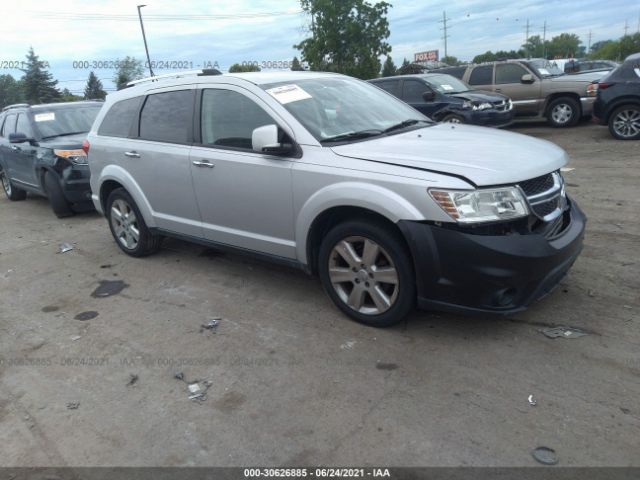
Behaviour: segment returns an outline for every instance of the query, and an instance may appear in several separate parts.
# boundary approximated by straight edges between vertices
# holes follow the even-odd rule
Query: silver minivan
[[[567,162],[566,153],[555,145],[523,135],[480,127],[435,123],[390,94],[368,83],[338,74],[307,72],[222,74],[212,69],[140,80],[108,97],[86,140],[93,201],[98,211],[104,213],[118,247],[131,256],[144,256],[158,251],[162,237],[172,236],[215,247],[257,255],[318,275],[327,293],[340,310],[359,322],[375,326],[389,326],[402,320],[416,305],[422,308],[468,313],[483,312],[514,313],[550,292],[570,268],[581,250],[586,218],[575,203],[567,197],[560,169]]]

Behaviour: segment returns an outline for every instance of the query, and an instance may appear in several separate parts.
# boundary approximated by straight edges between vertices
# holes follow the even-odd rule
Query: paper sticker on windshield
[[[313,97],[297,85],[292,84],[290,85],[286,85],[266,90],[266,92],[272,96],[282,104],[285,104],[293,102],[312,98]]]
[[[451,85],[446,84],[442,84],[441,87],[445,90],[450,91],[454,89]]]
[[[45,113],[35,114],[34,117],[35,122],[40,122],[51,121],[55,120],[55,113],[53,112],[49,112]]]
[[[544,68],[538,68],[539,73],[542,75],[550,75],[550,73],[548,69]]]

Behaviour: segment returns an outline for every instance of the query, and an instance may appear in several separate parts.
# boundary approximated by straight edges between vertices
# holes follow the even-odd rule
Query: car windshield
[[[84,133],[89,131],[101,107],[101,104],[89,105],[84,104],[73,106],[53,106],[46,108],[33,108],[33,119],[42,138],[45,139],[68,135]]]
[[[403,102],[368,83],[347,77],[321,77],[262,85],[263,89],[278,101],[320,142],[343,142],[400,132],[405,129],[425,127],[433,122]]]
[[[435,89],[439,92],[445,94],[452,94],[464,92],[471,90],[471,88],[464,82],[450,75],[444,74],[437,75],[430,75],[424,79]]]
[[[527,62],[529,66],[533,69],[538,76],[543,77],[548,77],[564,75],[564,71],[559,68],[547,60],[543,59],[538,59],[536,60],[531,60]]]

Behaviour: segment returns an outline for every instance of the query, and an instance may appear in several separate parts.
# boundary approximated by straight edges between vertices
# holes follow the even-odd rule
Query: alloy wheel
[[[462,123],[460,119],[456,117],[452,117],[448,119],[443,123],[451,123],[458,124]]]
[[[113,201],[111,208],[110,217],[114,233],[119,242],[126,248],[133,251],[137,246],[140,239],[140,234],[138,222],[136,215],[130,204],[120,198]]]
[[[0,167],[0,179],[1,179],[4,190],[7,196],[11,196],[11,184],[9,179],[2,167]]]
[[[568,123],[571,119],[573,114],[573,108],[569,105],[564,103],[560,103],[554,107],[551,113],[552,118],[556,124],[560,124],[560,125]]]
[[[620,137],[629,138],[637,136],[640,132],[640,110],[632,109],[627,109],[619,112],[613,120],[613,128]]]
[[[389,254],[379,245],[370,239],[362,236],[350,236],[337,243],[332,250],[329,259],[329,279],[335,291],[341,300],[352,309],[362,314],[377,315],[384,313],[392,307],[397,299],[400,287],[398,271]]]

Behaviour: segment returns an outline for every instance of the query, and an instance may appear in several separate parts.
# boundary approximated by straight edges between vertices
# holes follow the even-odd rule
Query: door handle
[[[497,92],[501,92],[503,90],[499,88],[495,88],[496,93]]]
[[[140,158],[140,154],[134,151],[130,151],[128,152],[124,152],[124,154],[126,157],[133,158]]]
[[[214,168],[215,166],[214,164],[207,160],[202,160],[200,161],[196,160],[192,161],[193,165],[194,165],[198,167],[205,168]]]

